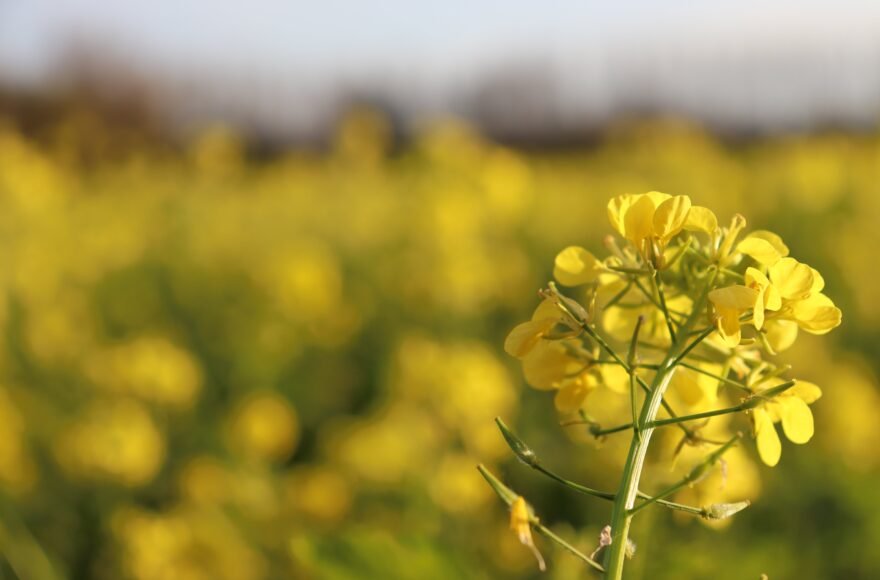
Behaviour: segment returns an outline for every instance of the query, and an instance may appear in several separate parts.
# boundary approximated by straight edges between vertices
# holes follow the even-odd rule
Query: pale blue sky
[[[576,1],[468,0],[387,0],[382,2],[327,0],[308,2],[293,0],[151,0],[0,0],[0,67],[20,73],[42,71],[73,38],[107,46],[121,56],[172,68],[177,63],[233,67],[264,67],[291,66],[332,74],[335,70],[367,66],[380,67],[436,66],[439,71],[493,61],[509,54],[534,52],[554,59],[594,50],[615,51],[673,43],[685,50],[724,50],[751,43],[769,52],[800,44],[850,45],[880,37],[880,2],[875,0],[793,1],[760,2],[756,0],[687,2],[683,0]]]
[[[223,115],[243,107],[260,108],[258,122],[275,126],[280,110],[291,128],[323,123],[336,105],[330,97],[353,87],[388,95],[402,103],[412,103],[412,113],[451,110],[488,77],[523,62],[550,72],[554,93],[551,108],[570,115],[602,117],[645,104],[704,118],[757,125],[768,122],[795,123],[823,117],[868,122],[880,112],[880,0],[700,0],[561,0],[540,2],[519,0],[387,0],[380,2],[329,0],[306,2],[295,0],[0,0],[0,80],[36,81],[53,78],[69,47],[79,44],[108,57],[116,65],[168,77],[171,108],[189,107]]]

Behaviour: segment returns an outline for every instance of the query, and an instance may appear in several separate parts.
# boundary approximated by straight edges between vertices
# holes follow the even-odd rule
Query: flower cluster
[[[598,342],[585,331],[584,324],[603,329],[612,339],[629,340],[639,318],[643,320],[639,340],[660,354],[671,345],[676,331],[690,318],[690,326],[716,328],[687,357],[689,365],[679,369],[673,381],[674,392],[689,408],[716,402],[719,388],[730,384],[729,376],[709,377],[728,369],[750,396],[784,382],[765,359],[791,346],[800,330],[823,335],[841,323],[841,312],[823,292],[824,280],[817,270],[789,256],[789,249],[775,233],[759,229],[742,236],[747,220],[736,214],[725,228],[709,208],[693,205],[689,197],[653,192],[616,197],[608,203],[608,219],[626,243],[606,238],[609,255],[601,260],[581,246],[566,247],[554,260],[554,277],[559,285],[575,289],[577,301],[548,290],[530,320],[515,327],[506,339],[505,350],[522,361],[525,378],[533,388],[556,391],[555,404],[560,413],[573,413],[583,408],[589,394],[601,386],[625,396],[629,389],[627,370],[608,357]],[[762,460],[774,466],[779,459],[779,444],[772,423],[780,422],[791,441],[802,444],[812,436],[812,417],[807,406],[822,394],[817,386],[800,383],[781,396],[754,409],[752,415]],[[693,310],[703,296],[709,298],[706,309]],[[645,362],[652,357],[642,348]]]
[[[774,424],[779,423],[792,443],[804,444],[813,436],[813,417],[809,406],[822,395],[817,385],[784,377],[790,368],[775,361],[777,354],[791,346],[800,331],[823,335],[841,323],[841,312],[823,292],[826,282],[817,270],[789,256],[789,249],[777,233],[761,230],[745,233],[746,219],[737,213],[725,227],[711,210],[693,204],[688,196],[651,192],[616,197],[607,204],[609,221],[622,240],[609,235],[604,241],[609,253],[602,258],[579,246],[568,246],[556,256],[553,273],[555,280],[539,293],[542,299],[530,320],[515,327],[506,338],[505,351],[521,360],[526,381],[535,388],[555,392],[555,405],[560,414],[581,416],[567,424],[585,424],[596,438],[629,431],[634,435],[618,494],[596,494],[616,502],[611,528],[617,533],[640,508],[699,483],[724,460],[720,457],[740,441],[730,420],[738,414],[749,416],[761,461],[772,467],[780,460],[781,443]],[[655,428],[676,425],[683,433],[675,452],[677,458],[685,446],[716,449],[696,462],[679,483],[637,505],[636,501],[647,445]],[[710,521],[743,509],[748,501],[697,508],[678,504],[667,506],[695,513]],[[606,395],[593,405],[591,394],[601,390],[631,400],[627,412],[615,417],[602,408]],[[619,578],[624,554],[612,544],[606,562],[610,577]],[[524,446],[501,428],[513,450],[534,468],[537,464],[533,454],[523,456]],[[596,416],[623,423],[612,428],[601,425]]]

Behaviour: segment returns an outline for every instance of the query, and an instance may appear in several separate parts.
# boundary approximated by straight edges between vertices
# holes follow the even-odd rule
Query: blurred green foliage
[[[825,395],[816,405],[816,445],[787,449],[778,469],[759,468],[752,476],[755,505],[719,531],[656,510],[636,527],[635,538],[651,536],[630,567],[632,578],[848,578],[880,577],[880,464],[877,373],[880,354],[880,278],[874,254],[880,243],[880,135],[827,134],[776,138],[740,145],[723,144],[693,126],[672,122],[617,126],[597,148],[528,154],[498,146],[452,120],[430,127],[409,146],[393,151],[386,121],[361,109],[345,119],[330,152],[293,151],[269,160],[250,160],[237,136],[220,128],[204,133],[185,154],[146,146],[104,159],[81,155],[82,143],[100,141],[96,128],[60,123],[52,138],[36,143],[10,128],[0,130],[0,514],[0,577],[162,580],[293,578],[523,578],[537,575],[532,558],[507,528],[507,515],[474,468],[483,461],[529,499],[546,523],[590,553],[610,507],[569,493],[513,462],[491,419],[501,415],[561,473],[592,486],[614,489],[615,443],[599,449],[580,432],[560,428],[550,400],[524,388],[516,363],[502,353],[503,336],[536,304],[527,297],[547,281],[553,257],[565,245],[597,246],[608,229],[604,205],[612,195],[653,189],[688,195],[726,220],[735,212],[781,234],[801,259],[825,273],[828,292],[844,311],[844,325],[822,344],[804,337],[790,356],[800,376],[821,385]],[[553,580],[590,575],[575,560],[544,545]]]

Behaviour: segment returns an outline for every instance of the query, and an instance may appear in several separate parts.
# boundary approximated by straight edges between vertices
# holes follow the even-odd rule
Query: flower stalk
[[[789,249],[775,233],[760,230],[741,237],[747,222],[737,213],[725,228],[709,209],[692,205],[688,197],[653,192],[614,198],[608,204],[609,221],[625,243],[621,245],[611,235],[604,240],[611,254],[601,261],[583,247],[569,246],[556,256],[553,275],[532,318],[513,329],[505,341],[505,350],[522,361],[527,382],[540,390],[555,391],[554,405],[562,415],[579,415],[581,420],[562,420],[561,426],[584,424],[596,439],[629,430],[631,441],[616,492],[600,490],[569,480],[544,466],[533,449],[514,434],[500,418],[495,420],[508,446],[522,463],[566,488],[613,503],[610,525],[604,526],[596,553],[603,553],[603,565],[574,548],[540,523],[528,503],[480,466],[480,472],[511,510],[511,526],[523,543],[533,551],[542,570],[545,564],[530,535],[533,530],[546,536],[611,580],[622,580],[625,561],[633,555],[630,533],[633,518],[653,504],[712,520],[728,518],[749,506],[749,501],[726,501],[720,490],[699,489],[700,482],[720,463],[722,479],[728,476],[728,462],[721,457],[743,438],[739,431],[725,427],[732,416],[740,415],[750,422],[761,461],[772,467],[782,454],[776,423],[793,443],[804,444],[813,436],[813,420],[809,405],[822,396],[818,385],[782,378],[790,367],[766,361],[764,353],[774,356],[792,344],[798,330],[822,335],[840,324],[841,312],[823,292],[825,281],[816,270],[788,256]],[[639,490],[654,430],[673,424],[684,433],[673,454],[677,458],[686,445],[696,450],[710,444],[716,448],[698,461],[676,482],[651,495]],[[597,388],[628,397],[628,404],[602,411],[630,422],[605,429],[587,413],[587,397]],[[673,501],[672,495],[690,487],[709,504],[698,508]],[[721,387],[734,388],[742,394],[739,403],[720,406]],[[555,284],[582,290],[567,296]],[[682,413],[676,412],[666,395],[672,391],[676,407],[686,407]],[[740,452],[730,462],[745,460]],[[637,389],[644,392],[640,407]]]

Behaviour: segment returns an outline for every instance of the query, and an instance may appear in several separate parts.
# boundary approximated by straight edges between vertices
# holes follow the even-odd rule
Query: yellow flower
[[[672,196],[659,192],[653,191],[645,194],[635,195],[623,195],[612,199],[607,206],[608,215],[612,226],[644,256],[648,257],[649,243],[656,242],[660,250],[685,227],[691,207],[691,199],[687,196]]]
[[[753,288],[741,285],[733,285],[728,287],[715,289],[709,293],[709,299],[715,308],[715,320],[719,333],[727,346],[734,347],[740,343],[741,335],[740,315],[754,307],[760,293]]]
[[[783,299],[783,309],[780,313],[781,318],[793,321],[802,329],[813,334],[824,334],[841,324],[842,313],[827,296],[821,292],[824,288],[824,279],[818,271],[792,258],[785,257],[779,260],[769,268],[770,279]]]
[[[799,380],[795,386],[767,401],[753,410],[754,428],[759,456],[765,464],[772,467],[778,463],[781,455],[781,443],[774,424],[781,421],[785,436],[793,443],[804,444],[812,438],[814,431],[814,421],[809,405],[821,397],[821,390],[815,384]],[[772,381],[765,381],[759,392],[783,383],[779,378]]]
[[[532,537],[530,523],[533,517],[530,508],[522,496],[517,496],[510,507],[510,529],[515,532],[520,542],[531,550],[538,562],[539,569],[543,572],[546,568],[545,561],[535,545]]]

